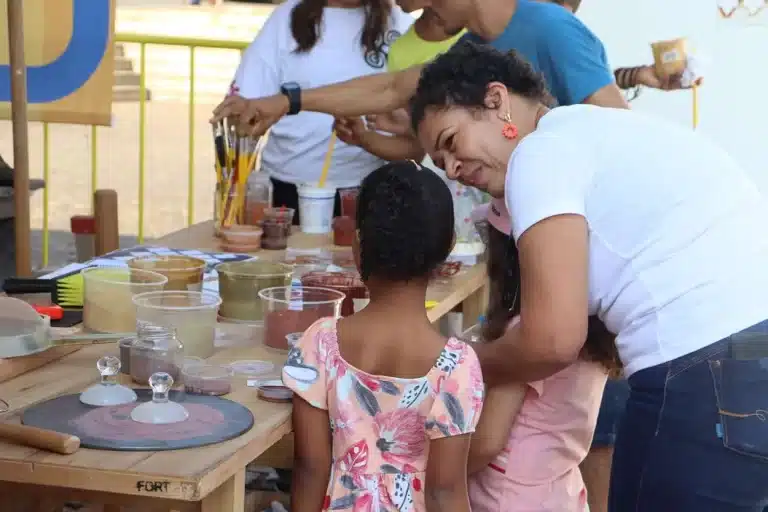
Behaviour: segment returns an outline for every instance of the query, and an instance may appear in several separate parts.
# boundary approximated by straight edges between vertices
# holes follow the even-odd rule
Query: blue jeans
[[[623,379],[616,380],[612,379],[608,379],[605,386],[592,443],[592,447],[611,446],[615,444],[619,424],[624,412],[630,391],[627,381]]]
[[[761,512],[768,504],[768,396],[768,357],[760,342],[768,344],[768,321],[682,357],[635,373],[628,380],[631,390],[616,442],[612,470],[609,506],[610,512]],[[750,354],[740,342],[745,333],[763,333],[762,340],[751,340],[748,347],[761,349]]]

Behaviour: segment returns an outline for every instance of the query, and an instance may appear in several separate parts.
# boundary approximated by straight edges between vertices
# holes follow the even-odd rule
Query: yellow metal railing
[[[189,150],[188,159],[188,202],[187,225],[193,224],[195,216],[194,208],[195,162],[194,131],[195,121],[195,53],[197,48],[244,51],[249,42],[194,38],[171,37],[126,33],[118,33],[115,37],[115,43],[139,44],[139,83],[138,162],[138,237],[140,244],[144,239],[145,160],[146,102],[146,52],[149,45],[162,46],[185,47],[189,49],[189,58],[190,72],[189,76],[188,143]],[[48,266],[50,250],[49,239],[49,185],[43,189],[42,247],[42,267]],[[91,126],[90,146],[91,152],[91,192],[95,191],[98,184],[98,126]],[[43,123],[42,131],[43,141],[43,179],[50,184],[50,140],[48,123]]]

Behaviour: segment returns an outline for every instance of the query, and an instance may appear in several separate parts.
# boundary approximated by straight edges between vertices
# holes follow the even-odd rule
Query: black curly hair
[[[489,299],[482,335],[485,340],[495,340],[503,335],[510,320],[520,314],[520,279],[519,256],[515,242],[511,237],[490,226],[488,230],[487,259],[487,270],[489,278]],[[615,343],[615,337],[595,315],[588,318],[588,332],[585,344],[580,355],[580,359],[597,362],[602,365],[608,373],[615,377],[620,374],[622,366]]]
[[[366,281],[373,277],[390,281],[407,281],[420,278],[427,278],[449,255],[453,245],[454,231],[453,199],[448,186],[436,173],[412,161],[390,162],[375,170],[362,181],[357,204],[357,222],[360,250],[360,270],[362,279]]]
[[[515,50],[503,53],[487,45],[465,41],[456,44],[425,67],[421,74],[417,89],[410,103],[412,129],[417,132],[428,108],[445,108],[457,106],[480,110],[485,109],[485,101],[488,85],[493,82],[501,82],[513,93],[531,100],[549,105],[554,103],[547,89],[544,78]]]

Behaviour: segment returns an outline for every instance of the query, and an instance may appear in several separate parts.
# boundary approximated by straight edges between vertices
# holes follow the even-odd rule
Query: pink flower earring
[[[515,140],[518,136],[518,129],[516,125],[512,121],[511,117],[509,113],[506,113],[503,119],[506,122],[502,128],[502,132],[503,136],[509,140]]]

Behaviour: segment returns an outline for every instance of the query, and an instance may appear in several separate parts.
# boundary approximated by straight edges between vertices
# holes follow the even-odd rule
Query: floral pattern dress
[[[474,432],[481,411],[484,389],[480,367],[476,354],[468,345],[454,338],[450,339],[430,371],[423,377],[410,379],[371,375],[352,366],[341,357],[336,336],[336,319],[320,319],[311,326],[290,353],[283,371],[283,383],[313,406],[328,411],[333,439],[333,467],[323,510],[334,510],[360,512],[420,512],[426,510],[423,489],[430,440]]]

